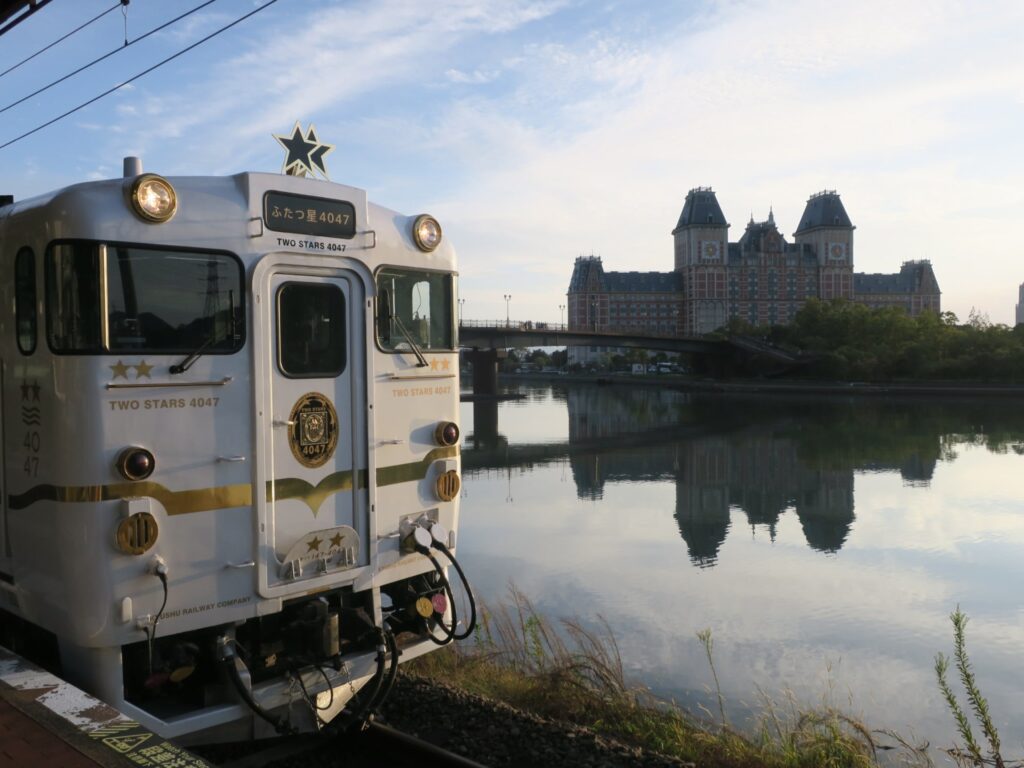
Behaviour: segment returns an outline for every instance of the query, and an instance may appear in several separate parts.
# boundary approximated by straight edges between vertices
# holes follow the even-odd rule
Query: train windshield
[[[454,277],[450,274],[389,268],[380,271],[377,276],[378,302],[377,336],[380,347],[385,351],[454,350],[453,296],[454,292]]]
[[[54,244],[48,252],[46,262],[47,330],[50,346],[55,352],[76,353],[190,353],[202,346],[205,354],[231,353],[241,348],[244,342],[243,271],[241,263],[230,254],[158,249],[146,247],[79,242]]]

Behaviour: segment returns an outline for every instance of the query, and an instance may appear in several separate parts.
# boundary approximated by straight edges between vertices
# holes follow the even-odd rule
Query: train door
[[[365,452],[360,445],[360,435],[365,436],[365,414],[363,289],[357,275],[340,270],[302,269],[278,264],[264,273],[258,308],[261,340],[257,357],[257,390],[262,390],[260,414],[262,453],[259,460],[265,497],[256,499],[260,526],[260,592],[266,596],[280,596],[315,588],[315,581],[367,563],[367,517],[365,495]]]

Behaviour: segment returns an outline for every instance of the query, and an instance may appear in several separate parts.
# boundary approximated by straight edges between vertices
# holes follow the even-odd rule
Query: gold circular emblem
[[[290,413],[289,442],[292,453],[298,462],[307,467],[314,468],[324,465],[333,455],[338,441],[338,421],[335,409],[327,397],[319,393],[313,392],[303,395],[297,402]]]

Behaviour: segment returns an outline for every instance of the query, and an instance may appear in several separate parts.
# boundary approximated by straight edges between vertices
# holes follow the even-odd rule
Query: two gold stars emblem
[[[448,359],[443,358],[439,360],[435,358],[431,360],[430,366],[432,371],[436,371],[440,369],[447,371],[450,367],[450,363]]]
[[[323,541],[318,537],[315,537],[307,542],[308,552],[318,551]],[[337,533],[329,539],[331,548],[340,548],[343,541],[343,537],[341,533]]]
[[[128,371],[133,367],[136,371],[135,379],[139,379],[143,377],[151,378],[151,371],[154,366],[148,364],[143,360],[135,364],[125,364],[119,359],[116,363],[109,366],[113,373],[113,379],[122,378],[128,379]]]

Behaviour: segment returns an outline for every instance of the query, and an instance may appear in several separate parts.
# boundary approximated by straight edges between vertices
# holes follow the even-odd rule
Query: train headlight
[[[434,251],[440,245],[442,238],[442,232],[441,227],[437,220],[428,214],[424,214],[417,217],[413,226],[413,237],[417,247],[426,252]]]
[[[135,446],[123,449],[116,461],[116,469],[126,480],[133,481],[146,479],[152,474],[155,468],[155,458],[149,450]]]
[[[175,190],[167,180],[155,174],[143,174],[134,179],[129,190],[129,200],[134,211],[139,217],[148,222],[161,223],[168,221],[176,212],[177,202]]]
[[[457,444],[460,436],[459,426],[453,422],[440,422],[435,429],[434,436],[435,440],[439,445],[447,447],[453,446]]]

